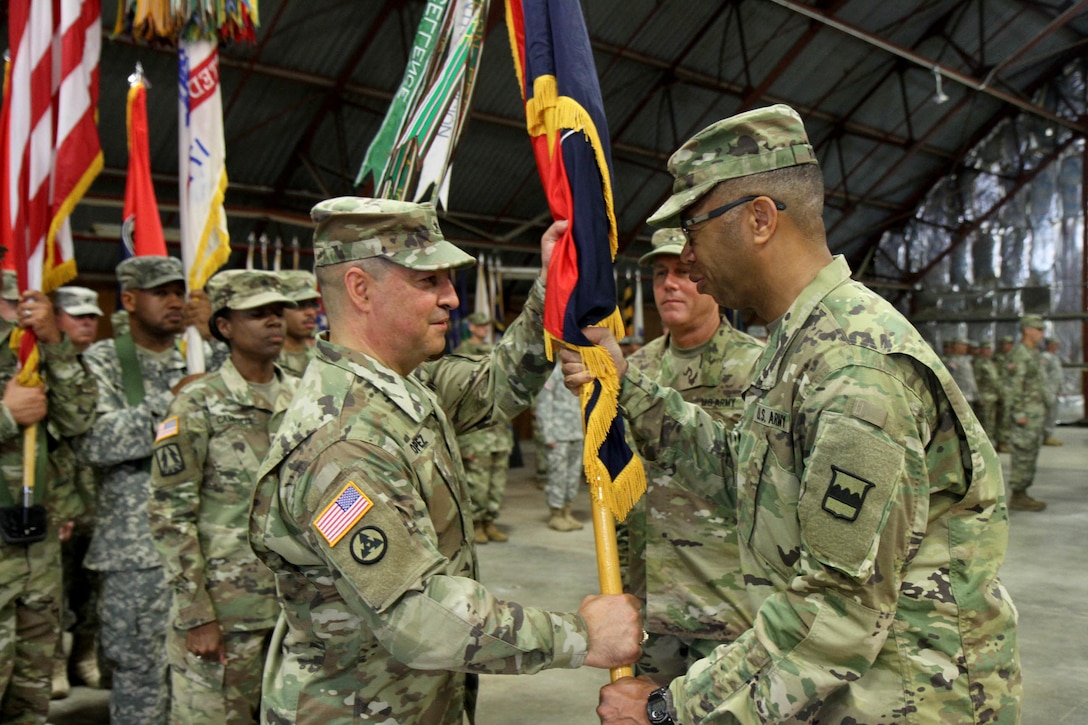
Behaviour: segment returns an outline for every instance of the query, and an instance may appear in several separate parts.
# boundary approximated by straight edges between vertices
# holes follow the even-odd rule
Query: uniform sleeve
[[[543,309],[544,287],[538,280],[533,287],[521,314],[508,328],[502,339],[483,360],[476,356],[466,357],[450,355],[420,367],[416,373],[423,382],[434,390],[451,422],[459,433],[486,426],[493,422],[505,422],[529,406],[552,370],[553,364],[545,356],[543,334]]]
[[[749,543],[754,555],[768,562],[789,559],[780,571],[790,575],[788,589],[775,591],[761,605],[753,627],[731,644],[724,645],[670,684],[681,723],[749,723],[803,720],[806,709],[815,708],[838,689],[866,674],[882,649],[895,614],[903,573],[924,534],[929,511],[929,477],[923,452],[935,411],[898,379],[874,370],[853,370],[826,381],[795,412],[791,431],[800,463],[794,471],[779,468],[774,451],[755,447],[759,461],[737,463],[761,472],[756,490],[756,524]],[[781,551],[782,542],[800,541],[799,551]],[[776,508],[790,489],[799,500]],[[799,488],[788,485],[795,474]]]
[[[154,427],[165,415],[174,395],[169,391],[163,391],[146,396],[138,406],[129,408],[121,378],[120,364],[108,348],[95,350],[99,342],[84,355],[85,362],[98,383],[97,415],[91,429],[78,439],[77,450],[82,458],[95,467],[105,468],[129,461],[138,461],[152,456]]]
[[[198,534],[198,519],[208,446],[209,430],[201,399],[202,388],[195,386],[186,388],[171,405],[166,418],[159,426],[155,441],[148,504],[148,513],[153,542],[164,564],[166,577],[172,589],[176,614],[175,626],[186,630],[216,620],[216,615],[205,586],[205,561]]]
[[[66,335],[61,342],[53,345],[41,344],[42,365],[45,381],[48,386],[48,421],[57,434],[63,437],[77,436],[87,431],[94,421],[97,398],[97,387],[95,379],[81,361]]]
[[[441,552],[425,503],[415,492],[428,483],[415,480],[414,472],[377,448],[354,441],[334,444],[309,469],[318,472],[305,488],[296,518],[312,546],[335,572],[336,587],[392,656],[411,668],[503,674],[531,673],[547,667],[578,667],[584,662],[588,645],[585,621],[577,614],[549,612],[494,598],[483,585],[469,577],[443,574],[449,564]],[[343,469],[337,462],[352,461]]]
[[[717,476],[726,482],[728,490],[733,491],[733,456],[730,449],[729,430],[724,423],[694,404],[689,403],[675,390],[660,385],[636,368],[629,366],[621,385],[619,401],[631,438],[635,441],[639,455],[648,462],[675,469],[674,477],[678,480],[699,480],[709,475]]]
[[[0,403],[0,442],[6,441],[17,436],[21,433],[21,428],[14,420],[9,408],[6,404]]]

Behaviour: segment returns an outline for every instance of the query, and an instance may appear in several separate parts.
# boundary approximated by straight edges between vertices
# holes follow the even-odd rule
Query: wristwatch
[[[653,725],[677,725],[676,721],[671,692],[668,687],[662,687],[650,693],[647,703],[646,711],[649,722]]]

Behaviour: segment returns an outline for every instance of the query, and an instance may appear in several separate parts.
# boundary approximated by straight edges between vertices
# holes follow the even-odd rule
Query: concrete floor
[[[1043,447],[1033,496],[1049,503],[1049,509],[1040,513],[1013,512],[1009,550],[1001,576],[1020,611],[1020,635],[1025,697],[1023,716],[1024,725],[1088,724],[1088,580],[1083,563],[1088,547],[1088,428],[1062,427],[1057,434],[1064,447]],[[574,611],[584,595],[598,589],[587,496],[579,495],[574,511],[587,525],[583,532],[559,533],[547,529],[543,494],[533,484],[531,444],[526,444],[526,467],[512,470],[500,526],[510,534],[510,542],[479,547],[483,580],[496,596],[542,607]],[[606,672],[587,669],[547,671],[531,677],[485,676],[482,680],[477,725],[594,725],[597,690],[609,679]],[[52,703],[50,723],[91,725],[109,722],[105,704],[108,693],[77,687],[68,699]],[[1001,455],[1006,473],[1010,457]]]

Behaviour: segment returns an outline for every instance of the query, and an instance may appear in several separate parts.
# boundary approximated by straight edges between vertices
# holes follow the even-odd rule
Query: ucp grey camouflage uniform
[[[969,403],[974,404],[978,399],[978,388],[974,372],[972,357],[966,354],[953,354],[948,357],[945,363],[953,379],[963,393],[965,398]]]
[[[727,494],[724,480],[716,475],[677,480],[674,467],[647,464],[647,493],[636,505],[625,523],[627,543],[627,588],[645,604],[644,627],[651,637],[643,646],[644,655],[638,666],[639,671],[666,682],[684,673],[693,662],[707,656],[718,644],[731,641],[752,625],[753,613],[741,573],[737,538],[735,500]],[[676,389],[685,400],[698,406],[730,427],[738,421],[743,410],[743,397],[765,345],[723,321],[709,341],[690,349],[677,348],[670,335],[661,336],[627,358],[628,364],[662,385]]]
[[[272,573],[254,555],[248,542],[249,512],[258,469],[269,447],[269,439],[290,403],[297,380],[277,370],[275,400],[268,400],[245,380],[229,358],[218,371],[187,385],[170,406],[167,419],[159,425],[152,476],[152,497],[148,506],[152,533],[172,587],[171,628],[167,640],[172,686],[171,699],[172,721],[188,723],[252,723],[259,706],[265,646],[278,614]],[[224,637],[227,665],[209,659],[199,659],[186,649],[185,640],[189,629],[216,622]]]
[[[175,347],[159,353],[135,347],[146,396],[138,406],[129,407],[122,378],[122,370],[114,340],[102,340],[90,346],[83,358],[99,383],[98,416],[93,428],[76,442],[76,453],[103,473],[97,499],[95,531],[84,565],[103,574],[100,604],[102,654],[113,664],[113,685],[110,698],[111,723],[165,723],[168,697],[164,645],[170,599],[161,561],[153,545],[147,514],[155,425],[164,418],[173,397],[171,390],[186,374],[185,361]]]
[[[744,415],[734,432],[631,367],[622,384],[621,403],[644,458],[677,467],[678,477],[723,476],[737,497],[742,569],[756,611],[755,626],[670,684],[680,722],[837,722],[1018,723],[1021,693],[1015,610],[997,575],[1006,547],[1008,520],[998,458],[945,367],[906,320],[883,299],[849,279],[849,268],[840,256],[821,271],[775,325],[747,397]]]
[[[48,713],[54,653],[60,635],[61,549],[57,534],[58,525],[75,517],[80,511],[79,500],[70,476],[59,476],[54,462],[48,461],[45,480],[37,480],[34,487],[49,515],[46,539],[32,544],[10,544],[0,541],[0,723],[44,723]],[[39,428],[37,446],[50,446],[44,431],[54,438],[82,434],[94,419],[95,381],[81,364],[70,341],[66,338],[56,345],[39,344],[40,369],[47,387],[48,414]],[[0,403],[0,483],[11,496],[13,506],[23,504],[23,429],[15,422],[6,406]],[[14,325],[0,319],[0,390],[4,389],[16,373],[17,359],[9,344]]]
[[[513,448],[513,436],[510,422],[502,422],[484,429],[469,432],[458,436],[458,444],[464,465],[470,494],[473,520],[487,522],[497,518],[505,495],[510,454]],[[489,344],[478,344],[466,339],[454,350],[452,354],[471,357],[489,355],[493,346]]]
[[[548,507],[553,510],[560,509],[574,500],[579,489],[586,485],[583,456],[584,440],[581,405],[579,397],[565,388],[561,366],[557,363],[535,401],[536,419],[540,427],[544,454],[547,460],[545,495]]]
[[[1057,423],[1060,394],[1063,388],[1064,374],[1061,358],[1057,353],[1045,350],[1040,353],[1046,382],[1047,394],[1047,412],[1044,427],[1044,439],[1050,438]]]

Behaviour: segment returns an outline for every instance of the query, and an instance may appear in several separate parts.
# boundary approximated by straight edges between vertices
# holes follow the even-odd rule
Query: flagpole
[[[607,595],[624,593],[622,581],[614,517],[605,502],[602,488],[599,480],[591,489],[591,508],[596,549],[599,586],[601,593]],[[612,682],[624,677],[632,677],[634,673],[630,665],[610,669],[610,678]]]

